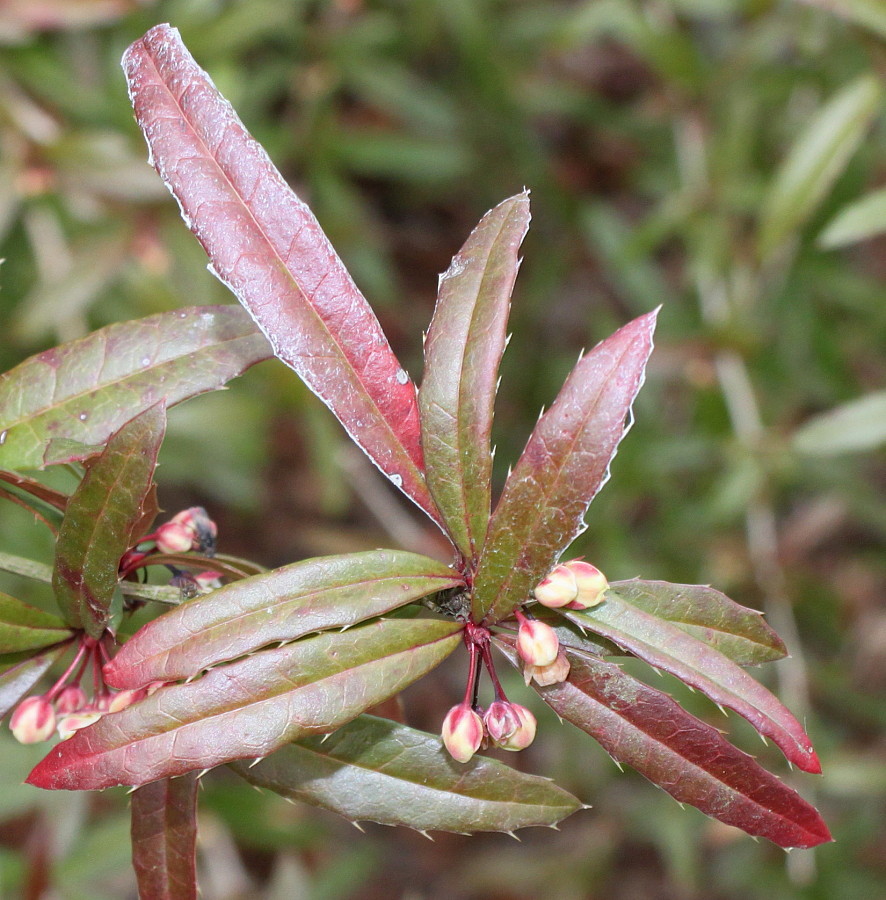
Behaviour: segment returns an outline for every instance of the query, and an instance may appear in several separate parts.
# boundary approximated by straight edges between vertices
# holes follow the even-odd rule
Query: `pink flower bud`
[[[572,560],[564,565],[574,574],[578,590],[576,598],[568,606],[572,609],[586,609],[597,605],[602,602],[604,593],[609,587],[608,581],[601,571],[594,566],[581,560]]]
[[[144,688],[123,690],[111,696],[107,711],[111,713],[118,712],[143,699],[147,696],[147,690]]]
[[[442,738],[447,750],[454,759],[463,763],[468,762],[480,747],[484,736],[483,720],[466,703],[451,708],[445,717],[442,729]]]
[[[564,653],[560,650],[554,662],[546,666],[524,665],[524,679],[527,686],[533,678],[539,686],[546,686],[565,681],[570,671],[570,664]]]
[[[526,748],[532,743],[535,737],[537,726],[537,722],[533,714],[523,706],[516,704],[509,704],[520,721],[520,726],[508,737],[497,744],[503,749],[511,751],[518,751]]]
[[[206,510],[202,507],[192,507],[176,514],[170,521],[183,526],[189,530],[192,536],[194,548],[210,555],[214,553],[218,531],[217,525],[209,516]]]
[[[56,716],[52,704],[43,696],[27,698],[20,703],[13,713],[10,720],[10,728],[16,740],[23,744],[29,744],[41,742],[46,740],[54,733],[56,722]]]
[[[207,590],[214,590],[222,587],[222,573],[211,570],[208,570],[195,574],[194,579],[201,589]]]
[[[83,708],[87,705],[87,698],[85,693],[79,684],[69,684],[61,690],[56,699],[54,705],[56,713],[60,715],[64,715],[72,713]]]
[[[511,737],[521,725],[521,721],[512,704],[506,701],[497,700],[490,705],[483,718],[486,731],[493,742],[499,743]]]
[[[536,600],[543,605],[552,608],[559,608],[565,606],[575,600],[578,595],[578,588],[575,575],[566,565],[558,565],[536,586],[534,593]]]
[[[559,649],[559,642],[556,634],[552,628],[546,624],[537,620],[523,619],[520,623],[517,640],[517,649],[522,659],[528,664],[538,666],[548,666],[556,660]]]
[[[179,522],[171,521],[160,526],[154,534],[157,548],[160,552],[172,554],[190,551],[194,545],[194,531]]]
[[[93,724],[101,718],[104,713],[97,711],[84,712],[72,714],[62,717],[58,722],[57,728],[60,738],[64,740],[70,737],[77,731]]]

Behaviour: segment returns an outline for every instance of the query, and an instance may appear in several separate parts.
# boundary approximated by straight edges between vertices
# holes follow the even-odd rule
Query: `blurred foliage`
[[[816,798],[838,842],[789,857],[674,805],[633,773],[621,773],[565,726],[522,755],[518,765],[548,772],[595,807],[565,822],[560,834],[437,838],[369,826],[364,837],[333,817],[256,793],[222,774],[209,779],[201,798],[203,897],[412,898],[867,898],[886,895],[886,590],[883,430],[886,319],[882,188],[886,142],[882,87],[886,61],[886,21],[876,0],[795,3],[770,0],[159,0],[21,0],[0,5],[0,362],[4,370],[36,351],[102,325],[184,305],[230,301],[146,160],[117,63],[126,46],[156,22],[170,21],[318,217],[375,308],[407,368],[420,371],[420,337],[432,311],[436,278],[486,208],[528,185],[535,215],[515,296],[496,425],[500,480],[580,349],[661,302],[665,304],[649,379],[635,410],[637,422],[575,548],[616,578],[639,576],[714,584],[744,604],[765,608],[795,654],[767,674],[786,702],[807,721],[826,770]],[[224,550],[275,566],[308,555],[401,542],[424,550],[433,540],[348,448],[334,421],[282,366],[268,362],[218,394],[173,410],[161,468],[161,500],[170,513],[198,500],[214,510]],[[131,897],[124,793],[50,796],[19,786],[32,749],[15,747],[6,731],[0,738],[0,896]],[[8,504],[0,516],[0,539],[10,552],[48,559],[45,535]],[[438,680],[406,696],[412,723],[436,731],[457,689]],[[690,697],[694,711],[717,722],[720,714]]]

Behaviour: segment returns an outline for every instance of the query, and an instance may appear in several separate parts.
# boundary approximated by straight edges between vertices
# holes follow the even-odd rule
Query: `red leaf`
[[[652,338],[657,310],[632,321],[581,358],[566,381],[552,407],[539,420],[516,466],[510,474],[490,524],[474,584],[473,619],[490,623],[507,617],[517,606],[527,600],[533,587],[550,569],[571,541],[584,530],[584,517],[591,501],[608,477],[610,463],[624,434],[633,401],[643,382],[646,363],[652,349]]]
[[[163,779],[139,788],[132,793],[131,822],[132,856],[138,885],[139,896],[153,900],[194,900],[197,896],[196,868],[197,806],[197,777],[190,774],[174,779]]]
[[[127,50],[122,61],[136,115],[160,176],[179,202],[183,217],[210,257],[213,272],[235,293],[269,339],[277,356],[293,368],[326,404],[381,471],[436,520],[440,517],[424,482],[415,387],[395,357],[376,318],[306,205],[297,197],[185,47],[176,29],[158,24]]]
[[[501,203],[483,217],[440,280],[437,302],[425,344],[425,370],[419,395],[423,445],[429,486],[456,546],[467,560],[476,561],[485,539],[490,509],[492,459],[490,439],[499,365],[506,343],[506,328],[511,294],[519,266],[518,252],[530,221],[527,191]]]
[[[579,652],[566,649],[572,667],[567,682],[535,689],[556,712],[595,738],[617,762],[625,762],[682,803],[689,803],[714,818],[785,847],[812,847],[833,839],[817,811],[797,794],[743,752],[732,746],[716,729],[690,715],[669,696],[634,679],[616,665]],[[514,663],[517,659],[511,640],[497,638],[496,643]]]

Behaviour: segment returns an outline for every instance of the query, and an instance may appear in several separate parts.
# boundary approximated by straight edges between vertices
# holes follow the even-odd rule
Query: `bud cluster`
[[[451,756],[459,762],[468,762],[481,747],[491,743],[505,750],[518,751],[527,748],[534,740],[537,724],[534,715],[523,706],[500,699],[493,702],[485,712],[474,710],[466,701],[451,708],[445,717],[442,729],[443,742]]]
[[[582,560],[572,560],[555,567],[536,587],[534,591],[535,599],[541,604],[550,608],[587,609],[597,605],[603,601],[605,592],[609,587],[608,581],[601,571],[594,566]]]
[[[155,542],[158,550],[162,553],[174,554],[192,551],[198,551],[210,556],[214,555],[218,531],[217,526],[203,507],[192,507],[178,513],[169,521],[160,526],[151,536]]]

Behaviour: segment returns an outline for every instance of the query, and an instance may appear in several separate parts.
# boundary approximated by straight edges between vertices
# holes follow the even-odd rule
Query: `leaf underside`
[[[657,310],[630,322],[580,359],[551,407],[539,420],[521,456],[507,480],[501,498],[491,518],[474,585],[473,618],[491,623],[506,617],[529,598],[532,589],[550,569],[570,542],[584,529],[584,517],[591,501],[607,479],[610,463],[625,432],[633,401],[643,382],[646,363],[650,354]]]
[[[808,848],[832,840],[827,827],[815,809],[752,758],[728,743],[718,730],[692,716],[667,695],[627,675],[618,666],[572,650],[565,651],[572,667],[567,682],[535,689],[557,714],[593,736],[618,763],[626,763],[682,803],[693,805],[706,814],[755,836],[764,837],[783,847]],[[515,664],[517,655],[512,644],[497,638],[498,645]]]
[[[46,649],[39,653],[16,662],[0,674],[0,719],[6,716],[32,689],[53,665],[68,650],[69,644],[65,642]]]
[[[240,307],[208,306],[158,314],[138,321],[110,325],[83,338],[35,355],[0,377],[0,469],[32,469],[42,467],[50,454],[52,462],[67,462],[98,453],[110,436],[136,415],[162,400],[167,407],[200,393],[217,389],[252,365],[272,356],[271,348]],[[65,451],[64,440],[73,442]]]
[[[131,821],[132,856],[140,897],[156,900],[197,900],[196,861],[197,813],[197,778],[193,773],[173,779],[163,779],[143,786],[132,792]]]
[[[565,611],[568,619],[607,638],[649,664],[675,675],[687,684],[701,691],[716,702],[736,711],[750,722],[763,735],[773,740],[790,761],[805,771],[820,773],[820,764],[808,737],[800,724],[775,696],[743,669],[715,649],[683,630],[626,602],[615,592],[607,592],[602,604],[584,611]]]
[[[308,207],[296,196],[202,69],[197,65],[174,28],[159,24],[128,48],[122,59],[136,118],[146,138],[155,168],[179,203],[185,222],[208,253],[214,273],[232,290],[269,339],[278,358],[290,365],[330,408],[348,432],[386,476],[438,522],[440,517],[424,481],[417,401],[413,383],[398,362],[371,308],[352,280]]]
[[[497,761],[476,756],[467,764],[456,763],[445,751],[440,738],[388,720],[363,715],[326,738],[313,737],[288,745],[254,766],[241,762],[232,764],[235,771],[251,783],[299,801],[329,809],[353,821],[368,820],[385,824],[455,832],[506,831],[533,825],[553,825],[581,807],[580,801],[547,779],[520,773]]]
[[[505,347],[510,299],[519,266],[518,252],[530,220],[528,192],[509,198],[485,215],[440,279],[437,302],[424,346],[425,368],[419,395],[423,446],[428,486],[441,512],[451,538],[466,560],[476,560],[485,540],[490,508],[492,461],[490,440],[499,366]]]
[[[295,739],[335,730],[368,708],[395,694],[437,665],[459,644],[461,625],[435,620],[391,620],[380,620],[339,633],[326,632],[273,650],[261,651],[236,662],[216,668],[191,683],[165,686],[143,701],[107,716],[58,745],[30,774],[28,782],[47,789],[92,790],[120,784],[136,785],[241,759],[263,757]]]
[[[161,403],[140,414],[111,437],[104,451],[91,462],[82,481],[70,498],[58,537],[53,575],[53,586],[59,607],[68,623],[74,627],[81,627],[92,637],[99,637],[109,621],[111,600],[118,582],[119,560],[138,536],[132,533],[143,519],[144,504],[148,501],[158,454],[165,433],[166,411]]]
[[[107,683],[117,688],[136,688],[153,681],[175,681],[278,641],[292,641],[304,635],[330,628],[344,628],[385,613],[427,595],[462,583],[460,576],[444,564],[417,554],[399,551],[379,550],[308,560],[233,583],[206,596],[189,601],[147,624],[129,640],[106,666],[104,673]]]

